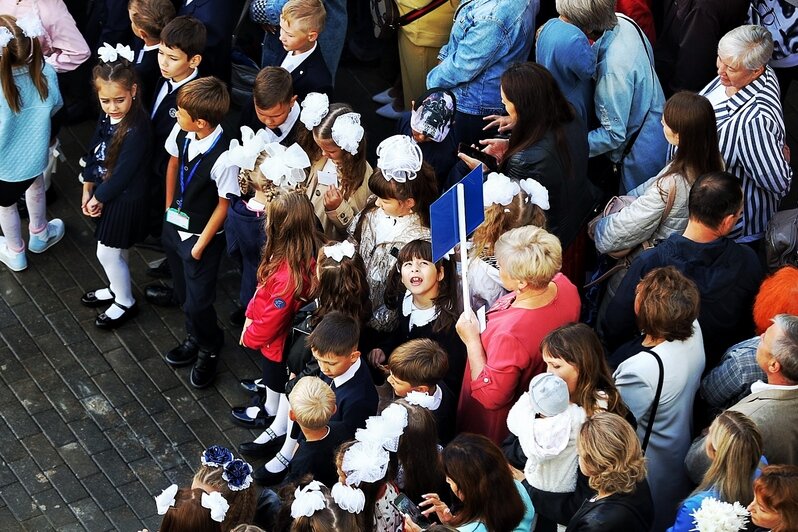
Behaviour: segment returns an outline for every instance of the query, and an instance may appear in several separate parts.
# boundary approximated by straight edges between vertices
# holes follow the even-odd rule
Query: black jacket
[[[313,92],[324,93],[328,95],[332,94],[333,86],[332,77],[328,68],[323,58],[320,47],[317,45],[314,51],[291,72],[294,93],[300,100],[304,100],[308,93]]]
[[[647,481],[643,480],[637,487],[635,491],[629,494],[616,494],[594,501],[587,499],[569,522],[566,532],[648,532],[652,526],[654,514],[653,502]]]

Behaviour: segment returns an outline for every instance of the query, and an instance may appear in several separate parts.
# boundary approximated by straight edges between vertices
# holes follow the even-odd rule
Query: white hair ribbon
[[[229,504],[220,492],[214,491],[209,494],[207,493],[202,493],[201,500],[201,505],[205,508],[209,509],[211,518],[213,520],[220,523],[224,521],[227,512],[229,508]]]
[[[361,489],[352,487],[338,482],[332,487],[331,494],[336,504],[342,509],[350,513],[356,514],[362,512],[365,506],[365,494]]]
[[[436,400],[435,397],[424,392],[414,391],[409,391],[405,398],[408,403],[414,405],[430,410],[436,409],[440,404],[440,400]]]
[[[45,35],[45,29],[39,17],[34,12],[28,12],[17,19],[17,25],[22,31],[25,37],[36,38]]]
[[[135,55],[131,48],[127,45],[117,44],[114,47],[107,43],[104,43],[98,50],[98,54],[101,60],[106,63],[110,63],[116,61],[120,56],[130,62],[134,60]]]
[[[321,489],[322,484],[318,481],[314,480],[302,488],[297,487],[294,493],[294,500],[291,505],[291,516],[294,520],[300,517],[310,517],[317,511],[324,509],[326,506],[326,501],[325,496]]]
[[[520,187],[517,181],[511,179],[503,174],[494,172],[489,174],[483,185],[483,204],[486,209],[494,204],[506,206],[510,204],[515,196],[520,192]]]
[[[365,442],[357,441],[345,452],[342,463],[342,468],[347,477],[346,481],[348,485],[358,485],[362,482],[375,482],[380,480],[385,476],[389,462],[389,453],[381,445],[369,442]]]
[[[406,135],[394,135],[381,142],[376,151],[378,157],[377,165],[386,179],[402,183],[416,178],[418,171],[422,168],[423,155],[419,146],[412,138]]]
[[[4,49],[10,41],[14,39],[14,35],[7,27],[3,26],[4,27],[0,27],[0,57],[2,57]]]
[[[328,257],[340,263],[344,257],[351,258],[355,255],[355,248],[352,242],[345,240],[346,241],[339,242],[332,245],[324,246],[324,254]]]
[[[539,182],[531,178],[520,180],[519,184],[521,188],[528,195],[528,201],[544,210],[550,210],[549,194],[547,189]]]
[[[237,139],[231,139],[226,159],[229,164],[247,170],[253,170],[258,157],[266,145],[266,132],[262,129],[255,133],[248,125],[240,127],[242,138],[241,144]]]
[[[304,150],[296,142],[287,148],[276,142],[265,145],[264,151],[270,156],[263,160],[259,167],[265,178],[273,182],[276,186],[281,187],[295,188],[297,184],[302,182],[307,178],[304,169],[310,167],[310,161]]]
[[[321,121],[329,112],[329,99],[327,95],[322,93],[310,92],[301,103],[302,110],[299,119],[309,131],[319,125]]]
[[[360,122],[360,114],[352,112],[353,113],[346,113],[337,117],[334,122],[332,127],[331,134],[333,140],[337,146],[353,155],[357,154],[360,143],[364,135],[364,130]]]
[[[407,409],[398,404],[391,404],[378,416],[369,417],[366,422],[366,428],[356,430],[355,439],[360,442],[369,443],[382,446],[386,451],[396,452],[398,449],[399,441],[408,422],[408,418]]]
[[[161,494],[154,497],[156,504],[158,515],[164,515],[168,511],[170,507],[174,507],[176,500],[176,494],[178,490],[177,484],[173,484],[161,491]]]

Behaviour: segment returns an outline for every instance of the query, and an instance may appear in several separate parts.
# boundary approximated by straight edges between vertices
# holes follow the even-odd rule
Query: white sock
[[[267,431],[262,432],[253,442],[257,444],[264,444],[273,440],[271,433],[275,434],[278,438],[284,436],[286,433],[289,422],[288,412],[289,410],[289,404],[287,396],[288,395],[282,394],[277,413],[274,420]]]
[[[279,452],[284,458],[290,462],[294,455],[297,445],[297,441],[289,436],[291,435],[287,435],[284,444]],[[287,467],[275,457],[268,462],[265,466],[266,470],[273,473],[278,473],[284,471]]]
[[[256,406],[252,406],[246,408],[245,412],[247,416],[253,419],[255,419],[261,411],[261,407]]]
[[[101,301],[112,300],[114,297],[109,288],[102,288],[94,292],[96,298]]]
[[[271,389],[271,388],[266,387],[266,399],[265,403],[264,408],[266,412],[269,416],[274,416],[277,412],[279,407],[280,401],[280,397],[285,395],[284,393],[280,393]]]
[[[106,246],[98,242],[97,251],[97,257],[109,280],[110,290],[114,295],[114,301],[128,308],[135,303],[132,293],[132,288],[129,268],[128,265],[128,250],[119,249]],[[113,305],[105,312],[109,317],[114,318],[122,314],[123,309]]]
[[[7,247],[13,252],[18,253],[24,251],[25,246],[21,236],[20,218],[18,209],[16,203],[8,207],[0,207],[0,229],[5,237]]]
[[[39,175],[25,192],[25,198],[29,216],[29,231],[36,234],[42,232],[47,228],[46,210],[46,195],[44,179],[42,175]]]

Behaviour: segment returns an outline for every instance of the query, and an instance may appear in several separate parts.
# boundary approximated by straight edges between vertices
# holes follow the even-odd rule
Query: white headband
[[[531,178],[527,178],[520,181],[519,183],[520,187],[527,195],[527,201],[539,207],[544,210],[550,210],[549,194],[547,189],[539,182]]]
[[[294,519],[301,517],[310,517],[317,511],[324,509],[326,506],[326,501],[325,496],[321,489],[322,484],[318,481],[314,480],[302,488],[297,487],[294,493],[294,500],[291,505],[291,511],[290,515]]]
[[[394,135],[381,142],[377,149],[377,166],[382,172],[384,177],[389,180],[394,180],[400,183],[415,179],[422,166],[423,155],[419,146],[411,137],[404,135]]]
[[[287,148],[281,144],[275,142],[266,145],[264,151],[270,156],[263,160],[259,167],[265,178],[273,182],[276,186],[292,189],[305,180],[306,176],[304,169],[310,167],[310,161],[304,150],[296,143]]]
[[[313,92],[308,94],[301,104],[302,110],[299,119],[309,131],[319,125],[321,121],[329,112],[329,99],[326,94]]]
[[[333,124],[331,135],[333,140],[337,146],[353,155],[357,154],[360,143],[364,135],[364,130],[360,123],[360,114],[352,112],[341,115],[336,118]]]
[[[345,240],[346,241],[339,242],[332,245],[324,246],[323,248],[325,256],[326,256],[339,263],[343,260],[344,257],[351,258],[355,255],[355,248],[352,242]]]
[[[101,60],[105,63],[109,63],[117,61],[120,56],[129,62],[133,61],[135,56],[133,51],[128,45],[116,44],[115,47],[107,43],[104,43],[98,50],[98,54]]]
[[[36,38],[45,35],[45,30],[39,17],[34,12],[29,12],[17,19],[17,25],[22,31],[25,37]]]
[[[486,209],[494,204],[505,206],[509,205],[520,191],[520,187],[517,181],[511,179],[503,174],[494,172],[489,174],[483,185],[483,205]]]

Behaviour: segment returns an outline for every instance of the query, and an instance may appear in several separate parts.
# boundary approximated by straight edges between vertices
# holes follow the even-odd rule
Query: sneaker
[[[63,221],[57,218],[48,222],[45,230],[37,234],[31,234],[30,236],[28,249],[34,253],[42,253],[62,239],[65,233],[65,227]]]
[[[398,120],[402,114],[400,111],[396,111],[393,106],[393,103],[387,103],[381,107],[376,111],[377,115],[386,118],[394,120]]]
[[[375,102],[381,104],[387,104],[392,102],[393,98],[390,94],[391,88],[389,88],[373,96],[372,99]]]
[[[0,236],[0,261],[4,264],[11,270],[17,272],[22,271],[28,267],[26,255],[24,250],[20,252],[12,252],[7,246],[5,237]]]

